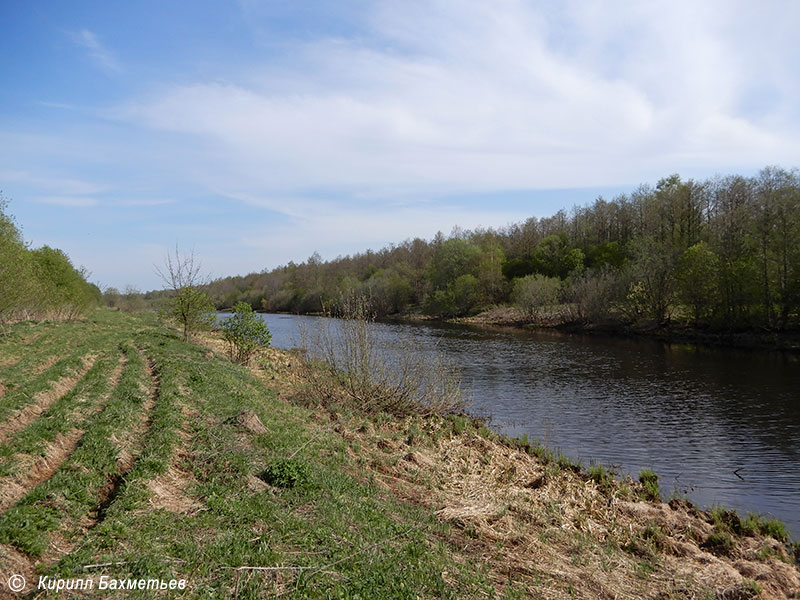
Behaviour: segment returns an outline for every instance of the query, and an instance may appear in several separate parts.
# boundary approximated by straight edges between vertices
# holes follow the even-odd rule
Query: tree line
[[[599,197],[592,204],[496,229],[455,230],[446,238],[441,232],[431,240],[416,239],[324,262],[316,252],[302,264],[291,263],[267,272],[217,279],[205,287],[218,309],[244,302],[261,311],[308,313],[333,310],[347,297],[365,298],[377,316],[416,311],[439,317],[466,316],[495,305],[515,303],[528,319],[554,318],[565,323],[690,323],[695,326],[728,329],[766,328],[779,330],[798,326],[800,307],[800,173],[772,166],[751,177],[733,175],[693,181],[672,175],[609,200]]]
[[[7,211],[7,201],[0,195],[0,324],[17,320],[74,319],[102,301],[102,295],[98,287],[87,281],[87,274],[83,268],[77,270],[63,251],[46,246],[32,250],[24,240],[12,216]]]

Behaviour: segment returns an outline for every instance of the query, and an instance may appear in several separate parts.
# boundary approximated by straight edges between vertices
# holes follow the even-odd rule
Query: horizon
[[[772,163],[792,169],[800,156],[799,49],[792,36],[800,5],[782,1],[753,6],[744,2],[609,4],[598,7],[578,3],[472,2],[322,2],[290,7],[244,0],[234,4],[145,2],[124,6],[36,2],[0,7],[9,32],[1,42],[0,73],[9,84],[0,90],[1,188],[27,242],[61,248],[102,287],[158,289],[154,268],[175,245],[193,250],[213,278],[264,271],[319,253],[325,261],[461,228],[496,228],[623,194],[677,172],[686,180],[732,174],[751,175]]]

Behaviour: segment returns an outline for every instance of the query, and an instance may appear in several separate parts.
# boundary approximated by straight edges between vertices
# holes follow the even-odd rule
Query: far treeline
[[[73,319],[83,314],[90,308],[102,302],[102,294],[98,287],[86,281],[87,273],[82,269],[76,269],[63,251],[46,246],[36,249],[29,249],[12,217],[7,212],[7,201],[0,195],[0,324],[18,320]]]
[[[593,204],[497,229],[455,230],[447,238],[440,233],[431,241],[415,239],[391,246],[325,262],[316,253],[302,264],[289,263],[272,271],[218,279],[205,288],[219,309],[244,301],[259,310],[300,313],[333,312],[352,296],[367,299],[377,316],[420,311],[436,317],[467,316],[493,306],[514,303],[528,320],[552,323],[662,325],[684,323],[698,327],[731,330],[796,328],[800,322],[800,173],[769,166],[752,178],[735,175],[699,181],[682,179],[675,174],[609,201],[599,197]]]

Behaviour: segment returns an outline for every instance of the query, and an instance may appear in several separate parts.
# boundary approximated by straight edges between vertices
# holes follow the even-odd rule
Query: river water
[[[473,399],[470,412],[491,418],[493,429],[512,435],[525,435],[586,464],[599,463],[636,476],[641,468],[651,468],[659,475],[662,493],[687,496],[703,507],[721,504],[744,513],[753,512],[782,519],[795,539],[800,538],[800,356],[762,351],[747,351],[552,332],[442,324],[416,323],[412,324],[379,324],[383,338],[390,340],[411,337],[427,352],[441,352],[461,368],[464,386]],[[299,324],[313,324],[318,317],[267,314],[263,317],[273,334],[272,345],[283,349],[299,346]]]

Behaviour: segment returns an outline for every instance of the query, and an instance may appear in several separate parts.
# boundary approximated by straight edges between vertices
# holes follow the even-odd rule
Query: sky
[[[29,243],[61,248],[102,287],[132,285],[144,290],[162,287],[154,268],[174,246],[195,254],[210,277],[249,273],[307,259],[316,250],[324,260],[460,227],[498,227],[621,194],[676,172],[685,179],[735,173],[749,175],[768,165],[796,168],[800,154],[800,2],[789,1],[578,1],[452,0],[346,1],[220,0],[108,2],[6,0],[0,6],[0,189]]]

